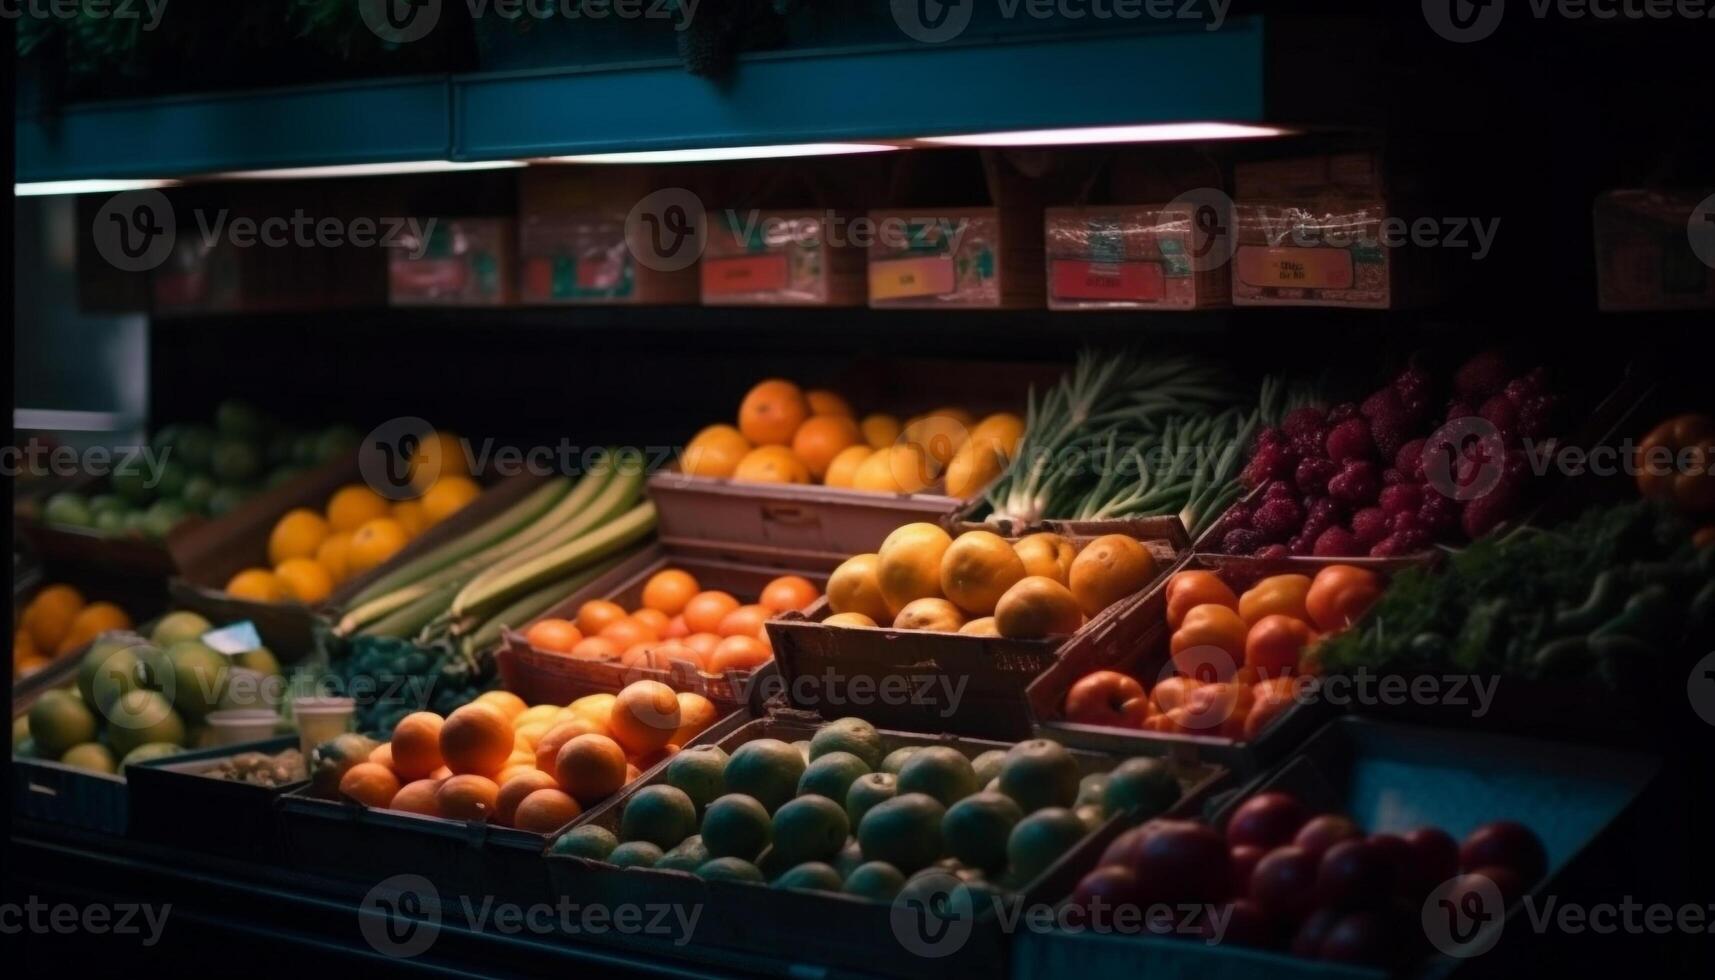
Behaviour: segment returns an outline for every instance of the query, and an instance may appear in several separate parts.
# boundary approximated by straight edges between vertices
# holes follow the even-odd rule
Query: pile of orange
[[[89,603],[77,589],[65,584],[52,584],[41,589],[20,612],[13,647],[13,677],[20,677],[45,667],[55,657],[73,652],[88,644],[103,632],[130,629],[133,624],[128,614],[114,603],[102,601]]]
[[[1012,542],[986,529],[964,532],[956,540],[936,524],[912,523],[892,531],[877,552],[849,558],[830,576],[827,593],[832,614],[822,621],[828,625],[866,629],[889,623],[893,628],[1036,639],[1072,633],[1113,604],[1144,589],[1156,576],[1156,563],[1146,546],[1131,537],[1117,534],[1100,537],[1081,547],[1062,535],[1043,531]]]
[[[1146,730],[1212,735],[1251,740],[1293,705],[1297,676],[1317,672],[1314,646],[1324,637],[1350,627],[1380,596],[1385,584],[1375,572],[1351,565],[1334,564],[1322,567],[1315,576],[1284,574],[1265,577],[1238,595],[1216,571],[1184,570],[1169,578],[1166,593],[1167,624],[1171,630],[1170,651],[1177,676],[1160,680],[1148,694],[1148,713],[1139,719]]]
[[[714,704],[697,694],[676,692],[656,681],[638,681],[615,694],[593,694],[564,705],[527,706],[515,693],[491,690],[443,718],[427,711],[410,714],[397,723],[389,742],[376,748],[367,761],[345,771],[339,786],[341,795],[367,806],[459,820],[478,820],[543,834],[557,830],[667,758],[717,719]]]
[[[420,447],[412,462],[412,479],[421,496],[394,502],[364,484],[349,484],[337,490],[321,512],[302,507],[286,513],[275,525],[268,540],[268,567],[248,568],[231,577],[224,590],[235,597],[264,602],[295,602],[312,605],[326,600],[340,583],[384,564],[422,532],[448,518],[480,495],[480,487],[468,474],[468,459],[458,438],[438,431]]]
[[[754,603],[745,604],[726,591],[704,589],[693,575],[679,568],[667,568],[650,575],[638,596],[638,607],[629,613],[617,601],[591,600],[579,607],[575,620],[548,617],[537,621],[525,631],[525,638],[536,649],[559,653],[581,660],[616,664],[621,667],[667,670],[673,661],[689,662],[705,673],[717,674],[760,667],[773,657],[764,623],[777,613],[808,608],[822,594],[811,581],[796,575],[779,576],[765,585]]]
[[[1001,473],[1022,438],[1024,423],[1015,414],[997,413],[978,420],[965,408],[945,407],[905,419],[879,412],[858,418],[847,400],[831,390],[804,390],[790,381],[770,378],[754,386],[742,401],[735,425],[714,424],[698,432],[680,456],[680,470],[690,475],[750,482],[812,484],[885,493],[918,493],[940,483],[949,495],[962,498],[974,495]]]

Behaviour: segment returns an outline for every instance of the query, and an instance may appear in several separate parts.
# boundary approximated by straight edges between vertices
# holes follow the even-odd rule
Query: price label
[[[888,300],[940,295],[953,293],[956,283],[955,263],[950,256],[875,261],[870,264],[869,271],[870,296],[872,300]]]
[[[1237,270],[1241,283],[1258,288],[1322,289],[1341,290],[1354,288],[1355,276],[1352,255],[1348,250],[1329,248],[1308,248],[1245,246],[1238,249]]]
[[[705,295],[718,296],[783,291],[788,283],[788,261],[785,255],[776,254],[733,258],[712,259],[705,257],[701,266],[702,290]]]
[[[1056,259],[1050,263],[1050,279],[1051,293],[1055,299],[1118,302],[1149,302],[1164,300],[1166,292],[1166,277],[1162,266],[1157,263],[1135,262],[1105,263]]]
[[[263,644],[254,623],[250,621],[242,621],[204,633],[200,641],[220,653],[228,655],[237,655],[261,648]]]

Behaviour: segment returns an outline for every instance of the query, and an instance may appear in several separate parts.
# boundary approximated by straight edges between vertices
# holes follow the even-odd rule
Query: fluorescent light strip
[[[893,144],[861,143],[806,143],[795,144],[636,151],[549,157],[536,162],[595,164],[640,164],[706,162],[777,158],[824,156],[893,151],[903,148]]]
[[[14,184],[14,196],[26,197],[104,193],[116,193],[129,191],[162,188],[177,185],[179,181],[160,179],[86,179],[82,180],[47,181]]]
[[[917,143],[948,146],[1014,147],[1149,142],[1178,142],[1275,137],[1293,134],[1293,130],[1264,126],[1214,122],[1197,122],[1072,128],[953,135],[918,138]]]
[[[470,161],[425,160],[335,165],[227,172],[205,175],[210,180],[237,179],[245,180],[338,178],[490,170],[524,167],[526,163],[516,160]]]

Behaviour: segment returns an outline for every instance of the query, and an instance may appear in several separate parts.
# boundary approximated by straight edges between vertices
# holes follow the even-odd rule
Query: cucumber
[[[415,635],[444,611],[454,592],[454,586],[446,585],[438,589],[430,590],[415,600],[359,630],[357,635],[407,638]]]
[[[416,581],[429,574],[511,536],[543,515],[571,490],[572,482],[564,477],[554,477],[504,511],[463,535],[411,560],[369,584],[347,603],[348,608],[356,607]]]
[[[631,556],[629,552],[603,560],[565,579],[557,581],[528,594],[502,609],[460,640],[466,655],[474,655],[498,641],[504,628],[525,625],[574,592],[608,572]]]
[[[451,612],[454,619],[470,615],[480,616],[492,610],[500,609],[551,582],[565,577],[590,564],[624,549],[648,536],[654,529],[658,518],[653,502],[645,502],[599,527],[563,544],[556,549],[510,570],[490,581],[472,583],[454,599]]]

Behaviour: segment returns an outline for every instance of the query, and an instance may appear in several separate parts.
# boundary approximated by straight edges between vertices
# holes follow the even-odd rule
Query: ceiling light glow
[[[705,162],[777,158],[824,156],[893,151],[902,147],[892,144],[860,143],[806,143],[795,144],[636,151],[548,157],[539,162],[593,164],[643,164]]]
[[[1181,142],[1213,140],[1264,138],[1291,135],[1294,131],[1275,127],[1215,122],[1194,122],[1033,130],[952,135],[920,138],[915,142],[941,146],[1012,147],[1151,142]]]

